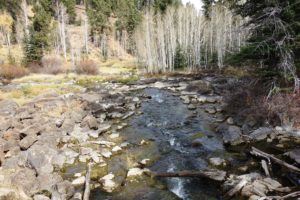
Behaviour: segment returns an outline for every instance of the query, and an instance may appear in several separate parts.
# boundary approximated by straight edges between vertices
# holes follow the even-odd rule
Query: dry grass
[[[1,91],[0,89],[0,99],[11,99],[18,103],[20,105],[22,105],[28,102],[33,98],[50,92],[54,92],[60,95],[70,93],[75,93],[81,91],[82,87],[75,85],[55,84],[22,84],[18,87],[12,90],[8,91]]]
[[[82,61],[77,65],[75,70],[77,74],[82,74],[95,75],[99,73],[98,67],[95,61],[91,60],[84,60]]]
[[[42,67],[40,73],[50,74],[54,74],[54,75],[65,72],[62,59],[60,57],[56,56],[44,56],[41,61]]]
[[[4,64],[5,65],[0,65],[0,77],[11,80],[11,79],[18,78],[25,76],[29,74],[29,71],[26,69],[25,68],[14,65]]]

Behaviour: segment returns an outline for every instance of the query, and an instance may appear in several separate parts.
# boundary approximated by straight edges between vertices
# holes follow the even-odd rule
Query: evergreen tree
[[[112,11],[112,4],[111,0],[88,0],[87,5],[87,9],[90,25],[91,23],[92,31],[95,32],[103,32],[104,29],[108,27],[109,23],[109,16],[111,15]]]
[[[276,71],[278,68],[285,76],[289,75],[293,76],[296,81],[295,63],[299,63],[299,47],[300,19],[300,0],[289,0],[285,1],[277,0],[247,0],[241,5],[238,0],[234,0],[235,5],[234,7],[238,14],[249,19],[248,23],[246,24],[250,29],[249,45],[240,54],[244,58],[248,58],[257,62],[261,62],[268,67],[268,71]]]
[[[26,62],[29,62],[40,61],[45,52],[49,49],[51,43],[51,39],[50,35],[51,31],[52,13],[52,9],[48,7],[43,7],[46,6],[50,6],[51,4],[51,0],[41,0],[36,3],[35,4],[33,10],[35,14],[32,20],[32,26],[30,27],[30,31],[29,36],[25,39],[24,43],[25,43],[24,47],[26,59]]]
[[[67,10],[68,15],[69,17],[69,21],[70,23],[74,23],[76,19],[76,13],[75,8],[76,4],[76,0],[62,0],[63,3]]]

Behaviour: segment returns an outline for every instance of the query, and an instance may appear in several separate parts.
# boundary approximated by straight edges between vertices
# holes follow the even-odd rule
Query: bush
[[[281,121],[281,125],[286,126],[294,127],[296,128],[300,128],[300,114],[299,116],[300,110],[300,95],[298,94],[282,93],[282,92],[273,96],[268,102],[268,106],[269,112],[277,116]]]
[[[57,75],[55,74],[63,73],[65,72],[62,60],[58,57],[54,56],[46,56],[42,58],[41,62],[32,62],[28,63],[26,67],[33,73],[52,74]]]
[[[40,73],[50,74],[54,74],[54,75],[65,72],[64,71],[63,64],[62,60],[58,57],[54,56],[46,56],[42,58],[41,63],[42,67],[40,69]]]
[[[76,73],[80,74],[84,74],[93,75],[98,74],[98,68],[96,63],[92,60],[84,60],[82,61],[77,65],[75,70],[76,72]]]
[[[5,65],[0,65],[0,77],[11,80],[11,79],[18,78],[25,76],[29,74],[29,71],[23,67],[15,66],[17,65],[5,64],[7,65],[3,64]]]

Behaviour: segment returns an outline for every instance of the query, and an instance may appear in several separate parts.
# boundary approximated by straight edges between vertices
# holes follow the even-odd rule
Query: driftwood
[[[298,192],[291,193],[287,195],[283,196],[274,196],[262,197],[258,200],[282,200],[289,199],[293,199],[300,196],[300,191],[296,191]]]
[[[187,171],[169,172],[160,173],[152,172],[147,172],[146,174],[150,175],[152,177],[198,177],[207,178],[216,181],[221,182],[225,181],[226,177],[226,173],[225,171],[217,170],[211,169],[213,170],[209,170],[191,171]]]
[[[90,192],[90,184],[91,168],[91,164],[89,163],[87,168],[86,179],[85,184],[85,188],[83,200],[89,200]]]
[[[244,179],[240,181],[235,187],[225,194],[225,198],[227,195],[228,197],[232,197],[244,187],[248,182],[246,179]]]
[[[252,147],[252,151],[250,153],[253,155],[265,158],[266,159],[270,162],[271,160],[276,163],[288,169],[288,170],[298,174],[300,174],[300,169],[281,160],[277,158],[273,155],[266,153],[254,147]]]
[[[262,167],[266,175],[266,176],[270,177],[270,174],[267,162],[266,161],[262,159],[261,162]]]

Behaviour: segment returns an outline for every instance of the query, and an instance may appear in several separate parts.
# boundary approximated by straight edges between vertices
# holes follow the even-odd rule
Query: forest
[[[271,200],[300,199],[300,0],[71,0],[0,0],[0,200],[92,200],[96,199],[127,200],[139,199],[150,200],[211,200],[228,199]]]

